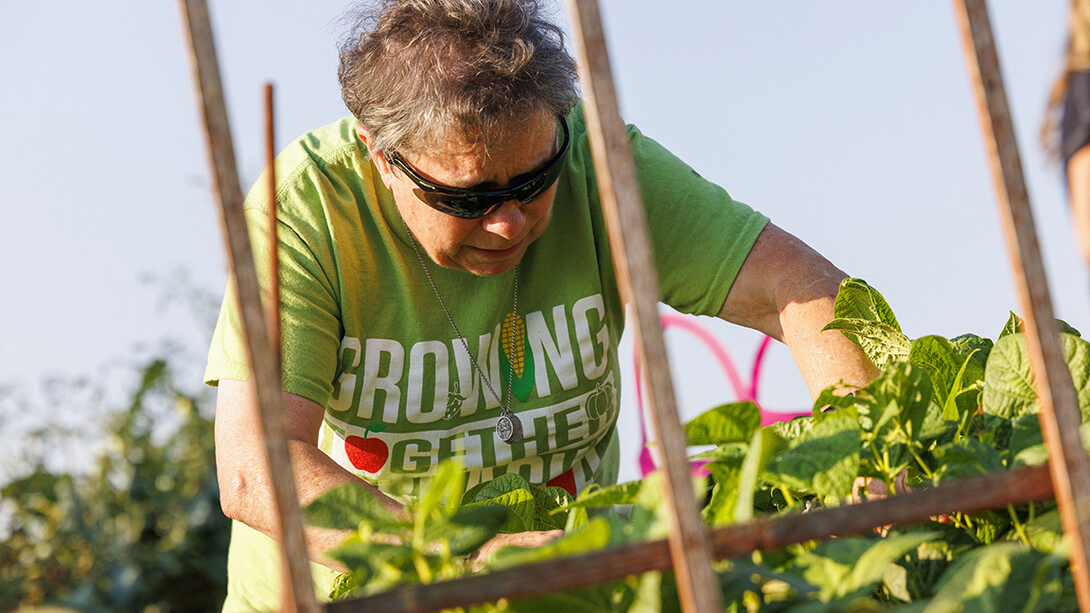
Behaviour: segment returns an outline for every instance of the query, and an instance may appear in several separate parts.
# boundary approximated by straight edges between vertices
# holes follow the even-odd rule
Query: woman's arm
[[[215,422],[216,463],[223,512],[229,517],[245,524],[273,538],[277,538],[277,515],[256,397],[251,383],[232,380],[220,380],[218,388]],[[295,394],[283,392],[283,400],[286,432],[290,456],[300,505],[304,506],[329,489],[345,484],[352,484],[366,489],[381,500],[396,515],[403,511],[398,503],[343,468],[317,448],[317,439],[324,411],[318,404]],[[340,544],[349,532],[307,527],[305,533],[310,559],[338,570],[344,570],[338,563],[326,557],[324,553]]]
[[[770,223],[760,235],[742,267],[718,316],[727,321],[756,329],[783,342],[788,346],[813,398],[827,387],[842,381],[851,387],[862,387],[878,375],[878,371],[862,351],[837,331],[822,332],[822,328],[833,319],[833,306],[841,281],[848,276],[799,239]]]

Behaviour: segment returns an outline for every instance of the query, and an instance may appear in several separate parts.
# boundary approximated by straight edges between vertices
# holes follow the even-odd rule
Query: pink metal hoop
[[[811,410],[774,411],[765,409],[758,401],[758,383],[765,356],[772,339],[766,335],[762,338],[755,355],[748,387],[742,380],[728,352],[716,338],[692,318],[668,313],[659,315],[663,329],[671,327],[679,327],[691,333],[712,352],[724,373],[738,401],[750,401],[756,403],[761,412],[761,425],[765,426],[778,421],[786,421],[795,417],[811,414]],[[635,390],[641,426],[641,451],[639,459],[641,473],[645,475],[661,466],[661,460],[648,444],[649,417],[643,406],[638,352],[634,354]],[[701,472],[702,463],[693,462],[693,473]]]

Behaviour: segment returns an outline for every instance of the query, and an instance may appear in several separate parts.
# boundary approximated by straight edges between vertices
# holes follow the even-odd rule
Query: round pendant
[[[496,431],[502,441],[509,443],[516,443],[522,440],[523,434],[523,427],[518,417],[512,414],[510,415],[502,415],[499,419],[496,426]]]

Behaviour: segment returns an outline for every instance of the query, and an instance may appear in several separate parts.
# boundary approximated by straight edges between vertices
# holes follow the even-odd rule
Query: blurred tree
[[[88,445],[86,438],[47,428],[31,434],[35,439],[21,442],[39,451],[24,462],[23,471],[0,488],[0,612],[44,604],[59,605],[90,613],[102,611],[181,612],[219,610],[225,593],[229,521],[221,514],[214,463],[210,392],[187,393],[177,384],[171,364],[162,357],[152,359],[138,369],[139,382],[127,406],[103,410],[91,406],[88,414],[101,416],[108,441],[84,470],[59,470],[48,464],[49,452],[63,445]],[[39,406],[24,402],[4,403],[19,410],[56,414],[61,407]],[[104,394],[91,394],[95,402],[103,402]]]

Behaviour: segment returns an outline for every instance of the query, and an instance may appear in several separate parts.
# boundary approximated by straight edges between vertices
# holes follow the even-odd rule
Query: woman
[[[1063,160],[1065,178],[1079,246],[1086,264],[1090,265],[1090,63],[1090,0],[1072,0],[1069,11],[1069,35],[1063,71],[1052,90],[1043,135],[1046,148]],[[1053,121],[1054,117],[1061,119],[1058,125]]]
[[[304,135],[277,158],[285,406],[293,465],[303,505],[334,485],[353,483],[371,492],[396,512],[400,505],[390,483],[400,478],[424,479],[442,459],[461,455],[471,484],[510,472],[576,492],[592,482],[610,484],[617,478],[618,346],[624,320],[579,100],[573,60],[564,48],[560,30],[542,17],[536,2],[519,0],[389,0],[360,19],[361,26],[342,51],[340,73],[344,100],[354,116]],[[837,332],[821,334],[844,272],[702,177],[633,127],[629,131],[664,302],[685,312],[715,316],[762,331],[788,344],[813,395],[837,381],[861,386],[875,373],[872,364]],[[228,293],[210,352],[206,380],[219,386],[216,422],[217,459],[224,510],[234,520],[227,610],[274,608],[278,562],[272,508],[253,392],[249,390],[233,293]],[[319,596],[325,596],[334,564],[322,555],[344,535],[312,529],[307,533]],[[269,199],[261,179],[246,201],[259,245]],[[481,556],[504,544],[536,545],[555,533],[498,536],[481,550]]]

